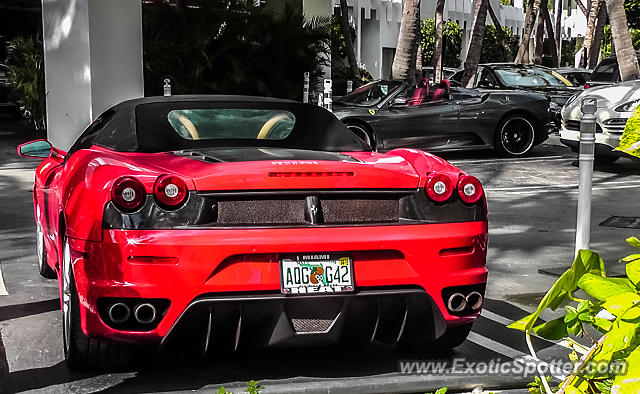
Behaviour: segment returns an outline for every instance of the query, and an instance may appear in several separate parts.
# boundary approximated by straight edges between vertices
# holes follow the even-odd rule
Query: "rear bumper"
[[[280,295],[279,255],[285,253],[337,252],[352,256],[356,290],[353,294],[327,296],[333,308],[342,308],[345,321],[360,320],[360,313],[372,313],[379,300],[393,298],[392,304],[421,304],[421,316],[429,315],[433,324],[433,336],[438,337],[446,327],[472,321],[479,312],[457,317],[448,313],[442,294],[455,287],[487,283],[486,267],[487,222],[467,222],[442,224],[300,229],[192,230],[103,230],[103,242],[92,242],[70,239],[76,283],[81,303],[80,309],[82,329],[87,335],[116,341],[158,343],[184,323],[210,317],[209,308],[223,315],[229,310],[254,311],[259,304],[270,312],[270,316],[280,316],[293,305],[307,303],[307,309],[315,306],[322,298]],[[156,325],[147,330],[115,328],[107,323],[102,302],[113,297],[132,300],[163,299],[169,302]],[[242,312],[244,321],[253,320],[254,313]],[[262,298],[253,302],[244,298],[248,294]],[[369,293],[372,288],[383,290],[385,294]],[[266,325],[265,332],[280,333]],[[333,335],[319,335],[330,341]],[[413,291],[407,299],[406,288]],[[267,344],[280,343],[269,340]]]

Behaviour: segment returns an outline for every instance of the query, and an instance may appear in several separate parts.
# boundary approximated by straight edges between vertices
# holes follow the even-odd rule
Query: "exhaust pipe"
[[[156,308],[152,304],[148,303],[144,303],[136,306],[134,313],[135,318],[137,322],[143,324],[147,324],[151,323],[155,320],[156,316]]]
[[[479,292],[475,291],[474,291],[467,295],[466,300],[467,306],[468,304],[470,308],[475,311],[481,308],[483,304],[483,297]]]
[[[115,303],[110,306],[108,310],[108,315],[111,321],[118,324],[123,323],[128,320],[131,314],[129,306],[123,303],[119,302],[120,303]]]
[[[455,312],[460,312],[464,310],[466,308],[467,304],[467,300],[463,294],[459,293],[453,293],[449,298],[447,303],[447,307],[450,311]]]

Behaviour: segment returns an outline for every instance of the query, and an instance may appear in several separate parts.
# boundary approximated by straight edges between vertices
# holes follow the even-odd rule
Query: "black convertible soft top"
[[[372,149],[353,134],[331,113],[315,105],[298,103],[294,101],[262,97],[223,95],[185,95],[186,96],[150,97],[130,100],[117,104],[100,115],[81,135],[71,148],[69,154],[81,149],[96,145],[122,152],[155,152],[224,147],[268,147],[302,149],[325,151],[364,151]],[[256,109],[268,109],[288,111],[294,115],[296,120],[292,130],[286,138],[279,140],[231,139],[191,140],[179,137],[168,121],[168,113],[173,110],[188,109],[209,109],[211,108]]]

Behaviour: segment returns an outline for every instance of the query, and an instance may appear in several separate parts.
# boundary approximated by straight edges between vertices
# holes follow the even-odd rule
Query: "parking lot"
[[[81,374],[68,372],[62,358],[61,317],[57,283],[38,276],[31,194],[33,174],[37,161],[16,159],[15,148],[19,142],[36,138],[15,124],[0,121],[0,281],[0,389],[9,392],[128,392],[217,390],[221,386],[238,390],[253,378],[265,386],[264,392],[424,392],[447,386],[454,390],[469,390],[479,384],[488,389],[522,389],[532,380],[496,374],[476,377],[460,375],[400,374],[398,362],[405,359],[452,359],[461,357],[471,361],[516,359],[528,353],[523,334],[504,327],[531,311],[554,281],[554,276],[540,274],[539,270],[556,272],[570,264],[572,259],[577,197],[577,155],[561,145],[555,136],[536,149],[531,157],[519,159],[498,158],[493,152],[451,153],[441,155],[483,182],[488,198],[490,234],[488,262],[489,277],[484,310],[466,343],[448,354],[414,354],[378,347],[363,350],[309,349],[281,352],[258,352],[191,360],[181,360],[147,354],[131,369],[102,374]],[[596,166],[594,176],[592,229],[592,249],[601,253],[610,272],[623,271],[616,261],[631,251],[624,241],[626,237],[638,234],[638,229],[599,226],[613,216],[640,217],[636,202],[640,191],[640,162],[622,159],[612,165]],[[534,342],[541,358],[562,357],[568,352],[560,346],[540,340]]]

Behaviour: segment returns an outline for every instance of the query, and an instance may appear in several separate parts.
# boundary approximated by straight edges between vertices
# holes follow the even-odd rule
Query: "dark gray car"
[[[547,128],[549,120],[547,109],[548,101],[546,97],[534,92],[501,90],[497,91],[480,91],[472,89],[437,87],[422,88],[422,95],[416,93],[416,87],[400,81],[383,80],[368,84],[334,101],[334,113],[357,135],[376,149],[380,151],[409,147],[423,149],[433,152],[485,148],[493,148],[507,156],[522,156],[548,138]],[[413,100],[418,96],[422,96],[420,101]]]

